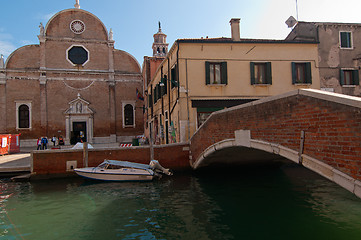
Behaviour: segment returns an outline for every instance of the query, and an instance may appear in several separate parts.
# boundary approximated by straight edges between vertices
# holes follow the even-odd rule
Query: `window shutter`
[[[291,63],[292,75],[292,84],[295,84],[296,82],[296,63],[294,62]]]
[[[255,83],[255,77],[254,66],[255,66],[254,62],[250,62],[250,69],[251,81],[251,85],[254,85]]]
[[[359,85],[359,71],[358,70],[354,70],[352,76],[353,74],[353,81],[354,85]]]
[[[227,84],[228,80],[227,82],[227,62],[222,62],[221,65],[221,84]]]
[[[157,100],[161,98],[162,97],[161,92],[161,87],[158,83],[157,86]]]
[[[150,93],[148,96],[148,106],[151,107],[152,107],[152,96]]]
[[[351,48],[351,36],[349,35],[352,35],[348,32],[340,32],[340,37],[341,41],[340,46],[343,48]]]
[[[340,84],[341,86],[345,84],[344,77],[344,72],[341,68],[340,71]]]
[[[210,63],[206,61],[205,63],[205,67],[206,81],[206,85],[210,84]]]
[[[153,92],[153,101],[154,99],[153,103],[155,104],[157,100],[157,96],[155,95],[157,95],[157,91],[156,90],[157,86],[155,86]]]
[[[312,84],[312,78],[311,63],[309,62],[307,62],[305,67],[306,71],[306,83],[308,83]]]
[[[267,84],[272,84],[272,73],[271,62],[267,62],[266,65],[266,80]]]

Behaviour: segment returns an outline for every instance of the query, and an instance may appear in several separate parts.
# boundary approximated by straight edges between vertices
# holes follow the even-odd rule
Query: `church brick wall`
[[[5,80],[2,80],[0,88],[5,94],[1,99],[5,106],[0,107],[0,113],[3,117],[3,121],[0,125],[0,132],[7,133],[21,133],[21,143],[25,140],[34,141],[41,136],[61,136],[71,138],[72,124],[76,122],[86,122],[88,131],[91,127],[93,141],[99,138],[103,141],[114,141],[118,136],[128,140],[135,136],[143,133],[143,117],[142,102],[137,100],[136,89],[142,92],[142,79],[139,64],[132,56],[124,51],[114,49],[114,42],[104,25],[97,17],[86,11],[79,9],[67,9],[56,14],[49,20],[44,29],[40,29],[39,44],[21,47],[9,56],[4,71]],[[25,102],[31,105],[31,128],[18,129],[16,124],[17,116],[16,102]],[[88,51],[88,61],[83,64],[73,65],[67,58],[67,52],[73,45],[82,46]],[[135,127],[123,128],[123,104],[131,101],[135,108]],[[78,34],[70,29],[71,21],[79,20],[83,22],[85,26],[84,31]],[[71,108],[74,101],[81,101],[84,111],[76,112]],[[88,106],[91,110],[84,112]]]

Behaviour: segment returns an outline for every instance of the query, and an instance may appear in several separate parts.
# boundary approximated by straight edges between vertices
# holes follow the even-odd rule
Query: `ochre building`
[[[21,142],[22,146],[35,144],[38,137],[45,136],[62,136],[67,144],[73,144],[82,139],[92,143],[131,142],[133,137],[143,133],[143,115],[142,111],[143,101],[137,98],[137,91],[142,92],[142,77],[139,63],[133,56],[124,51],[115,49],[112,30],[108,30],[98,18],[89,12],[82,10],[77,3],[74,8],[61,11],[54,15],[45,26],[40,23],[39,44],[24,46],[14,51],[6,60],[0,59],[0,133],[21,133]]]

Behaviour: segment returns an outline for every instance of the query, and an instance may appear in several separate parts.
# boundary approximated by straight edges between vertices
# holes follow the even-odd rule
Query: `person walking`
[[[57,139],[54,135],[51,140],[53,143],[54,148],[55,147]]]
[[[37,150],[42,150],[42,140],[41,142],[42,138],[38,138],[37,143]]]
[[[47,149],[48,139],[44,136],[41,140],[42,146],[43,151],[45,149]]]

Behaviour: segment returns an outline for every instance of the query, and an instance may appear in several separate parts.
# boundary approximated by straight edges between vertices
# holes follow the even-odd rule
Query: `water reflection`
[[[307,238],[334,239],[358,239],[361,234],[361,201],[350,193],[336,185],[296,165],[285,165],[256,169],[249,168],[237,169],[217,169],[213,171],[198,172],[194,175],[187,174],[164,178],[159,181],[148,182],[112,183],[90,182],[80,178],[26,183],[1,182],[0,205],[0,239],[32,239],[36,240],[47,239],[107,239],[303,239]]]

